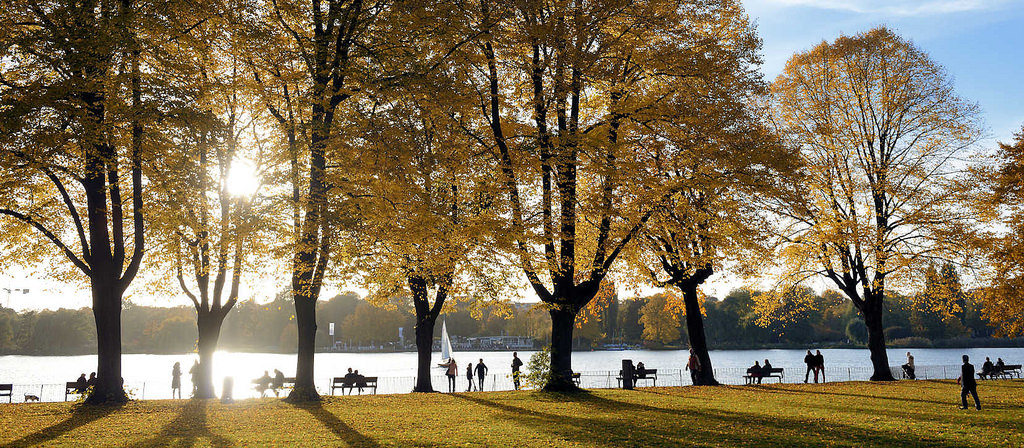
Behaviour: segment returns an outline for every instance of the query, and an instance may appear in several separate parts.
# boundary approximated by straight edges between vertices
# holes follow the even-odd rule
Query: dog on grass
[[[24,399],[25,397],[25,402],[33,402],[31,401],[39,402],[40,400],[38,396],[33,394],[25,394]]]

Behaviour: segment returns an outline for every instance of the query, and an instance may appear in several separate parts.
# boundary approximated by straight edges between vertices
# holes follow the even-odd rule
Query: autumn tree
[[[642,336],[644,340],[660,344],[666,344],[680,339],[678,315],[682,312],[681,301],[676,298],[660,293],[647,298],[645,303],[640,310],[640,321],[643,327]]]
[[[501,264],[488,243],[494,238],[492,230],[500,225],[494,203],[494,185],[488,175],[490,160],[474,153],[475,147],[460,127],[449,118],[450,110],[442,93],[432,95],[411,92],[390,100],[387,106],[367,117],[365,138],[367,151],[361,158],[362,176],[356,204],[358,210],[356,271],[360,272],[373,302],[386,304],[395,296],[411,295],[416,320],[417,376],[414,392],[433,392],[431,381],[431,351],[436,320],[446,305],[459,300],[497,300],[508,288]]]
[[[143,213],[143,170],[147,154],[165,141],[156,127],[156,118],[188,96],[161,88],[164,65],[153,55],[167,32],[149,3],[135,0],[37,1],[6,1],[0,9],[0,146],[0,169],[4,180],[0,187],[0,212],[6,219],[3,231],[20,262],[49,260],[51,256],[64,257],[90,283],[97,338],[97,384],[88,402],[126,401],[121,384],[121,309],[123,295],[138,273],[145,247]]]
[[[981,234],[974,244],[982,249],[991,265],[987,278],[988,287],[984,289],[981,295],[983,315],[991,322],[997,326],[999,335],[1010,337],[1024,335],[1024,301],[1019,292],[1024,284],[1024,251],[1019,244],[1024,234],[1024,126],[1015,136],[1013,144],[999,143],[999,148],[995,156],[996,165],[979,171],[980,182],[991,191],[980,197],[979,204],[983,214],[996,214],[990,218],[995,222],[1001,223],[1005,231],[991,231]]]
[[[972,217],[963,204],[962,157],[979,136],[978,108],[956,95],[950,76],[910,41],[883,27],[852,36],[844,36],[793,56],[772,86],[774,117],[789,143],[800,148],[807,168],[802,199],[779,208],[788,217],[784,234],[788,243],[782,253],[790,267],[787,283],[820,274],[832,281],[855,305],[865,322],[873,367],[872,380],[893,380],[885,349],[883,318],[885,293],[892,283],[912,276],[922,264],[935,260],[952,260],[967,251],[962,236]],[[764,295],[765,304],[773,300],[773,295]]]
[[[575,315],[590,302],[622,253],[633,241],[659,205],[676,191],[678,181],[662,175],[657,168],[662,149],[680,142],[691,124],[702,118],[692,112],[690,101],[700,97],[696,85],[730,84],[730,79],[719,79],[723,68],[736,66],[729,61],[717,65],[716,59],[732,50],[731,61],[754,58],[755,37],[743,23],[740,7],[736,2],[702,1],[683,3],[656,0],[636,2],[610,0],[586,3],[570,2],[480,3],[481,35],[473,61],[479,69],[472,73],[484,114],[481,141],[498,162],[497,174],[509,204],[509,231],[514,244],[512,251],[536,295],[548,305],[552,323],[551,372],[547,390],[571,390],[571,344]]]
[[[191,69],[189,75],[182,79],[182,88],[194,89],[198,107],[195,113],[177,115],[184,129],[174,148],[153,164],[151,210],[148,214],[157,266],[169,272],[159,280],[173,283],[195,306],[198,335],[199,370],[196,374],[197,398],[214,398],[213,362],[223,322],[238,299],[243,274],[251,273],[257,267],[253,255],[260,255],[266,266],[268,254],[257,250],[257,241],[274,237],[267,231],[275,228],[277,208],[268,206],[264,191],[258,191],[261,174],[266,174],[270,149],[255,130],[259,109],[248,105],[251,97],[245,87],[247,78],[238,35],[231,35],[216,2],[204,2],[204,9],[185,16],[178,28],[190,30],[189,34],[180,36],[170,46]]]
[[[355,0],[253,0],[247,7],[236,9],[236,30],[251,34],[252,51],[248,52],[252,77],[260,84],[265,106],[278,122],[280,130],[288,140],[292,187],[293,232],[291,244],[292,272],[291,279],[298,336],[296,383],[288,398],[294,400],[316,400],[319,396],[313,384],[316,325],[316,305],[330,261],[338,228],[338,208],[342,205],[337,186],[329,178],[329,170],[339,168],[338,158],[351,148],[340,143],[346,125],[344,104],[360,92],[365,81],[374,75],[366,70],[373,42],[374,25],[385,9],[387,2]]]

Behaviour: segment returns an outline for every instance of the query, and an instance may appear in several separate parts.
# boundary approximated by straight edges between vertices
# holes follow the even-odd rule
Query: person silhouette
[[[477,376],[479,381],[478,390],[483,392],[484,388],[484,382],[485,376],[489,368],[484,364],[482,357],[477,364],[475,368]]]
[[[961,368],[961,374],[957,381],[961,386],[961,409],[967,409],[967,395],[970,394],[973,398],[977,410],[981,410],[980,401],[977,392],[977,383],[975,379],[975,369],[973,365],[969,363],[969,355],[962,355],[963,364]]]
[[[524,364],[518,357],[517,352],[513,352],[513,360],[511,365],[513,381],[515,390],[520,390],[520,367]]]
[[[180,362],[175,362],[172,368],[172,400],[174,397],[176,391],[178,399],[181,399],[181,377],[182,373],[181,371]]]

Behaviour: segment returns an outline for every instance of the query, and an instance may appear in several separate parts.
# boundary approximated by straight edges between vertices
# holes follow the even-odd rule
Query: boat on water
[[[445,321],[442,322],[441,341],[440,347],[441,351],[441,359],[443,362],[438,364],[438,367],[444,368],[448,368],[452,360],[453,353],[450,339],[447,330]]]

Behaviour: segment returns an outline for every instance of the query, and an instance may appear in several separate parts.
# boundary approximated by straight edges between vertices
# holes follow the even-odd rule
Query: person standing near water
[[[447,367],[446,375],[448,380],[449,389],[449,393],[454,393],[455,391],[456,378],[458,374],[457,363],[453,358],[449,360]]]
[[[806,365],[806,369],[804,383],[808,383],[809,376],[813,370],[815,377],[815,383],[817,383],[817,372],[816,357],[812,354],[811,350],[807,350],[804,360]]]
[[[178,399],[181,399],[181,377],[182,373],[181,371],[180,362],[175,362],[172,368],[172,398],[173,400],[176,390]]]
[[[192,385],[192,395],[194,398],[197,394],[198,383],[197,378],[200,368],[198,360],[196,360],[193,365],[190,369],[189,372]]]
[[[701,371],[701,367],[699,359],[696,355],[692,347],[689,352],[689,358],[686,366],[686,370],[690,371],[691,381],[693,385],[698,385],[699,375]]]
[[[963,364],[961,370],[961,375],[957,380],[961,387],[961,409],[967,409],[967,395],[969,394],[973,397],[975,404],[977,410],[981,410],[980,401],[977,392],[977,383],[975,377],[975,369],[973,365],[969,363],[969,355],[962,355]]]
[[[818,383],[818,374],[820,371],[821,377],[821,381],[822,383],[826,382],[825,376],[824,365],[824,358],[820,351],[821,350],[816,350],[816,355],[814,356],[815,364],[815,370],[814,375],[815,379],[815,383]]]
[[[482,358],[481,358],[475,368],[477,376],[479,381],[478,390],[483,392],[484,388],[484,379],[488,369],[484,363]]]
[[[513,352],[513,360],[511,365],[513,382],[516,390],[520,390],[520,368],[524,363],[517,357],[517,352]]]

